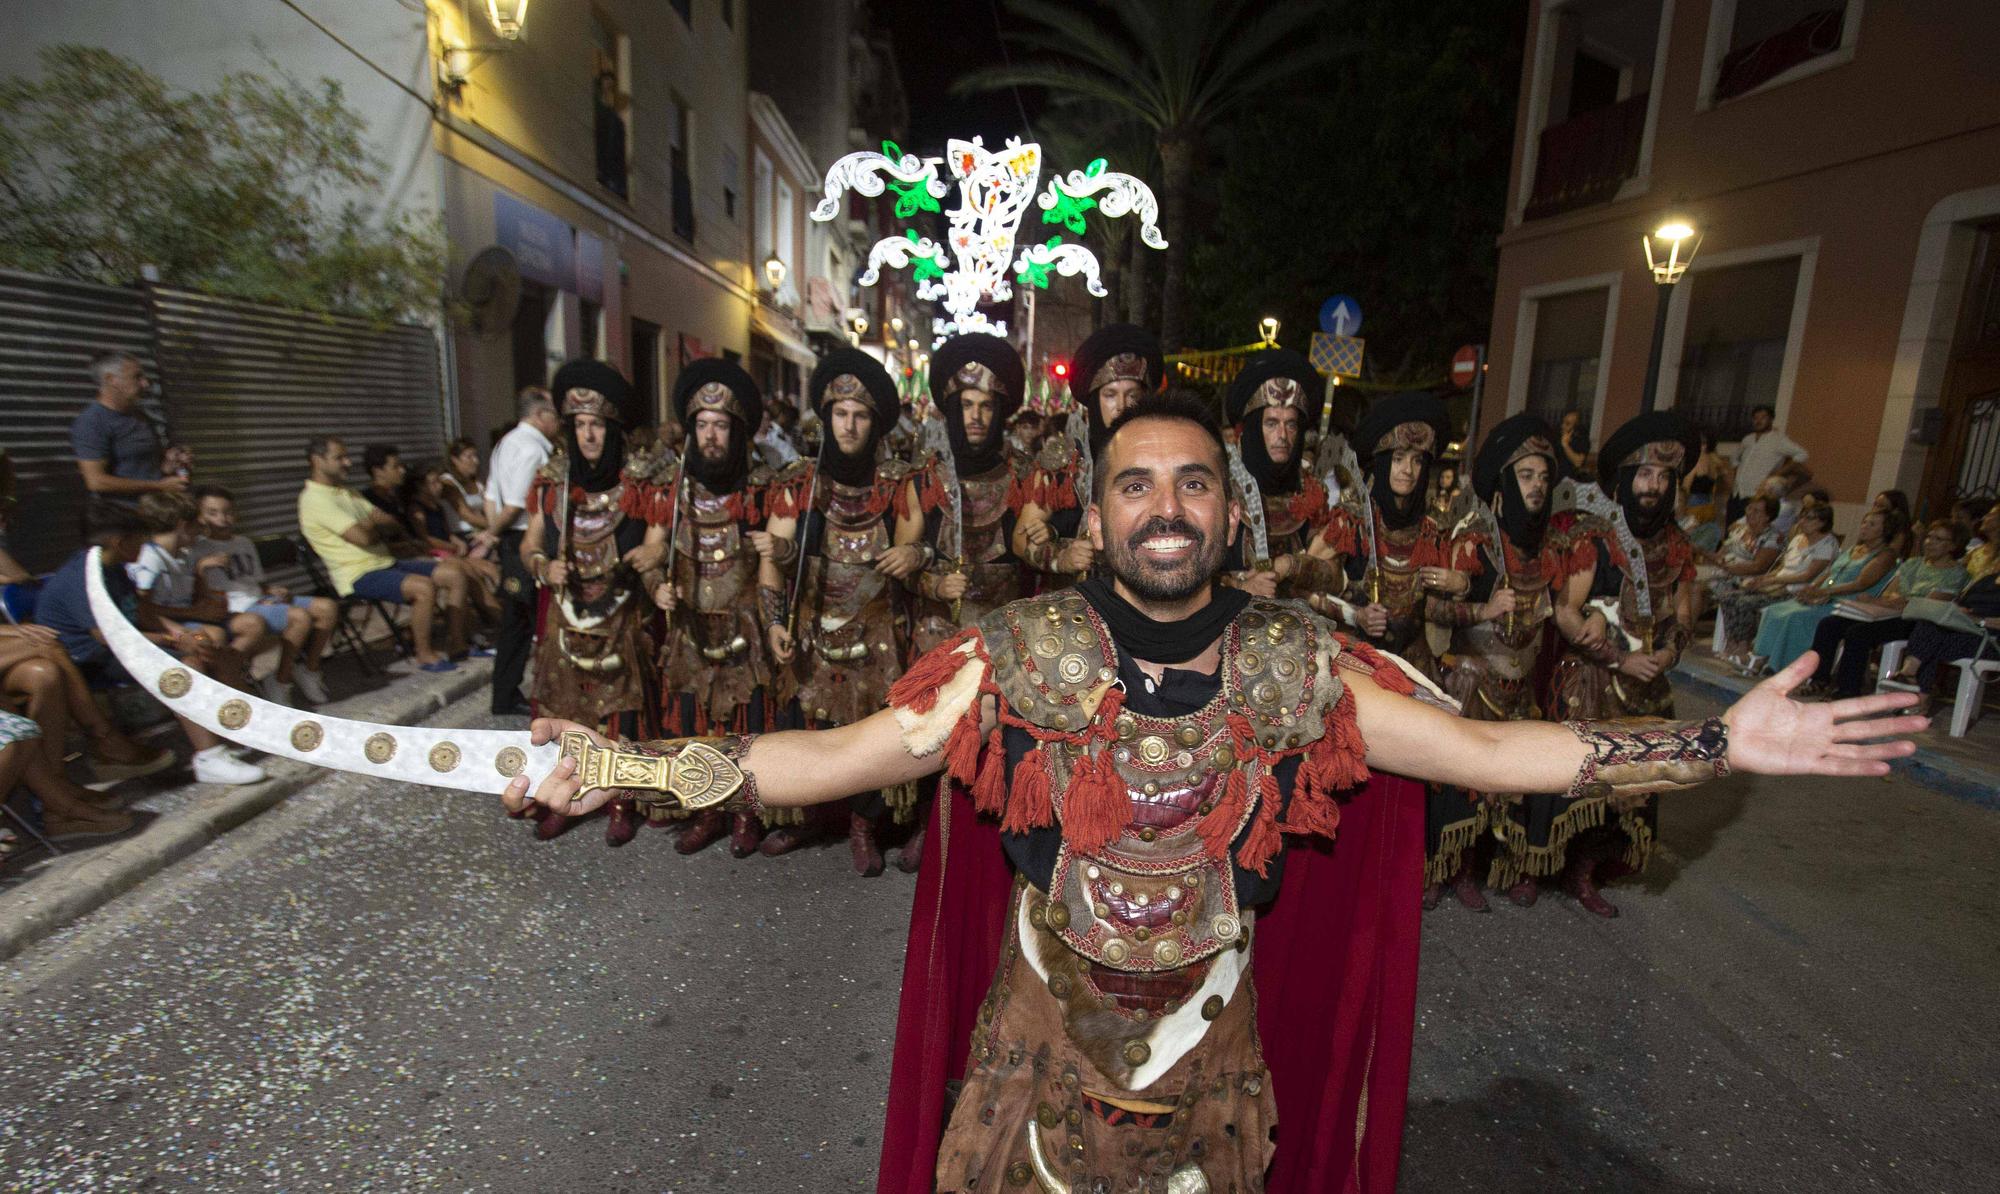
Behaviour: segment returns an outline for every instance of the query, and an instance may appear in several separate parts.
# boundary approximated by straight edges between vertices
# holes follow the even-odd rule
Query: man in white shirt
[[[1751,410],[1752,429],[1738,444],[1734,460],[1735,470],[1734,486],[1727,507],[1727,524],[1731,525],[1740,517],[1750,497],[1754,496],[1768,477],[1794,463],[1803,463],[1807,458],[1807,450],[1773,427],[1774,413],[1770,406],[1760,405]]]
[[[527,497],[537,472],[549,458],[561,423],[547,388],[526,387],[519,394],[519,422],[500,441],[491,455],[488,481],[482,494],[489,527],[500,531],[498,558],[502,569],[500,618],[496,634],[491,711],[496,714],[525,715],[530,710],[520,690],[532,646],[536,605],[535,583],[519,553],[528,522]]]

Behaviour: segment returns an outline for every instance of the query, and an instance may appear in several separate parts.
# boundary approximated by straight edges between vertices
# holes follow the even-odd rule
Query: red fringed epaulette
[[[1448,545],[1442,533],[1427,517],[1423,523],[1410,557],[1414,567],[1449,567]]]
[[[1489,538],[1483,531],[1465,531],[1450,541],[1446,567],[1471,577],[1477,577],[1485,571],[1483,550],[1491,544]]]
[[[1669,576],[1677,582],[1689,582],[1695,579],[1695,563],[1692,543],[1676,530],[1665,555],[1665,562]]]
[[[1315,478],[1308,477],[1303,480],[1301,490],[1292,496],[1287,505],[1287,511],[1290,516],[1316,528],[1326,526],[1333,517],[1327,499],[1327,492],[1323,484]]]
[[[808,463],[798,476],[774,481],[766,491],[765,504],[767,518],[797,518],[802,510],[811,486],[815,465]]]
[[[1025,484],[1025,498],[1048,514],[1077,507],[1079,503],[1075,491],[1075,464],[1059,469],[1036,467],[1030,474]]]
[[[1329,546],[1340,556],[1346,557],[1355,555],[1359,549],[1359,529],[1352,514],[1343,509],[1332,512],[1322,534]]]

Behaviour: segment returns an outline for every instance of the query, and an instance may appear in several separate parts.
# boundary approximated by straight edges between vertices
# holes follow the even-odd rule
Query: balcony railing
[[[1637,168],[1649,95],[1642,93],[1605,107],[1597,108],[1541,131],[1533,191],[1523,215],[1528,219],[1538,219],[1609,201]]]

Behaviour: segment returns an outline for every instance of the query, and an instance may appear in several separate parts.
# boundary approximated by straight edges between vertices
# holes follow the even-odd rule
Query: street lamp
[[[903,319],[899,316],[892,316],[890,320],[890,326],[893,332],[899,336],[903,329],[904,325]]]
[[[850,318],[849,323],[854,335],[857,345],[869,326],[869,321],[864,313],[857,309]]]
[[[1280,321],[1275,317],[1267,316],[1260,320],[1259,327],[1262,344],[1276,344]]]
[[[909,338],[906,342],[906,346],[908,350],[914,353],[918,348],[918,340],[914,338]]]
[[[1656,314],[1647,370],[1641,398],[1641,414],[1654,411],[1672,288],[1689,267],[1702,238],[1690,224],[1680,220],[1671,220],[1641,239],[1648,268],[1657,284]]]
[[[491,22],[499,36],[509,41],[519,39],[523,30],[529,0],[487,0],[487,11]]]
[[[762,265],[765,278],[774,295],[781,289],[787,274],[787,265],[774,253],[765,259]]]

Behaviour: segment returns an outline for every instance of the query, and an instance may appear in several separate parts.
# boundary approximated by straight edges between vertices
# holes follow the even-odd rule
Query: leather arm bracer
[[[1567,794],[1571,798],[1613,799],[1632,798],[1689,787],[1729,775],[1727,728],[1718,716],[1699,721],[1668,721],[1661,719],[1634,719],[1615,721],[1569,721],[1562,723],[1590,749]]]
[[[739,764],[758,735],[666,739],[643,743],[621,742],[613,746],[598,746],[587,733],[566,730],[560,738],[561,755],[577,759],[577,776],[585,791],[607,787],[629,795],[641,810],[696,811],[713,808],[758,813],[763,811],[754,776]]]

